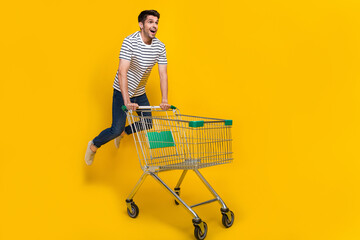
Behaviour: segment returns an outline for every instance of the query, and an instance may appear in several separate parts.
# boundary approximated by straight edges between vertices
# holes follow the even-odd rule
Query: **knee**
[[[124,127],[118,127],[112,126],[111,129],[111,134],[116,137],[120,136],[124,129],[122,128]]]

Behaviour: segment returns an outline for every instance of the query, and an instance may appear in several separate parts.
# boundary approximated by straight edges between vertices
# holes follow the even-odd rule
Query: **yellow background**
[[[214,203],[194,209],[209,226],[208,239],[293,240],[324,239],[354,240],[360,238],[359,148],[360,92],[360,5],[358,1],[343,0],[299,1],[274,0],[236,1],[42,1],[3,1],[0,9],[1,31],[1,71],[0,100],[1,104],[0,177],[0,239],[194,239],[191,217],[181,206],[175,206],[170,195],[152,179],[148,178],[134,199],[141,211],[137,219],[127,217],[125,200],[141,174],[132,138],[124,139],[118,151],[111,141],[100,149],[92,166],[86,166],[83,159],[87,143],[111,123],[112,85],[118,63],[118,56],[123,38],[138,30],[137,15],[143,9],[157,9],[161,15],[157,37],[166,44],[168,53],[169,101],[184,113],[233,119],[234,164],[204,169],[203,174],[235,214],[235,225],[228,230],[221,226],[220,204]],[[189,174],[182,187],[182,196],[191,204],[209,199],[209,195],[194,174]],[[154,106],[160,102],[159,77],[155,66],[146,90]],[[173,187],[181,172],[159,174]]]

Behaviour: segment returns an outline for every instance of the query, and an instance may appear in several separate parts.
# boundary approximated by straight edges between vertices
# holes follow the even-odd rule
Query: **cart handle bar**
[[[140,106],[136,109],[142,110],[147,109],[161,109],[161,107],[159,106]],[[122,108],[122,110],[126,112],[127,111],[128,111],[127,107],[124,105],[120,108]],[[170,108],[171,109],[177,109],[175,106],[171,105]]]

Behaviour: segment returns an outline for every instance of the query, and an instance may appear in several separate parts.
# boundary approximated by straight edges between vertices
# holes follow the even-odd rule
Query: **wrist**
[[[125,98],[124,101],[124,105],[130,104],[131,102],[129,98]]]

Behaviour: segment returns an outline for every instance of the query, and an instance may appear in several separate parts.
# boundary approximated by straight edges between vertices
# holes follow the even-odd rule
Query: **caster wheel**
[[[135,218],[137,217],[139,213],[139,209],[137,205],[133,202],[131,204],[131,212],[128,207],[127,209],[128,214],[131,218]]]
[[[234,222],[234,213],[231,211],[230,210],[231,219],[229,219],[227,214],[226,213],[222,213],[223,217],[222,215],[222,222],[225,227],[228,228],[232,226]]]
[[[203,222],[204,226],[204,232],[202,232],[200,227],[197,225],[195,225],[194,234],[195,238],[198,240],[200,240],[205,239],[208,230],[207,225],[205,222]]]

